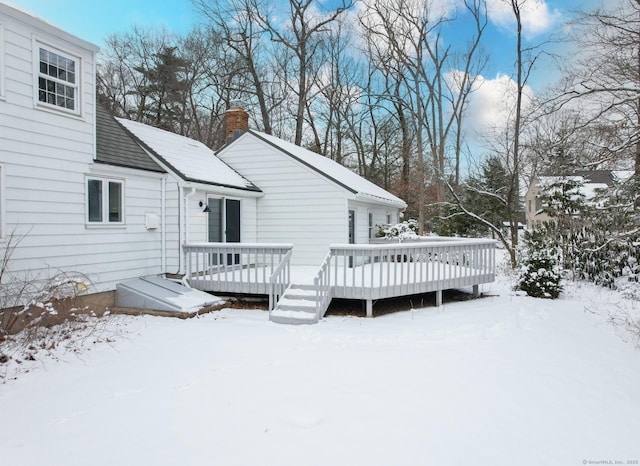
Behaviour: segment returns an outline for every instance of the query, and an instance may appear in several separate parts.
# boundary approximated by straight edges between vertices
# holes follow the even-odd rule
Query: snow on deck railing
[[[319,270],[314,278],[314,287],[316,291],[316,295],[315,306],[317,319],[321,319],[326,311],[332,298],[331,293],[330,269],[331,257],[331,252],[325,258]]]
[[[269,312],[276,308],[275,307],[279,299],[290,284],[291,283],[290,276],[291,278],[290,269],[290,260],[292,253],[292,249],[289,249],[276,268],[270,277],[269,282],[270,285],[269,290]]]
[[[186,279],[193,288],[206,291],[271,295],[272,291],[279,296],[289,283],[290,279],[289,263],[293,246],[292,244],[271,243],[211,243],[190,243],[183,246],[186,257]],[[276,280],[275,288],[271,286],[272,280]]]
[[[495,241],[486,239],[427,237],[414,240],[398,242],[385,240],[376,244],[335,244],[330,246],[332,274],[330,278],[335,297],[359,299],[379,299],[387,297],[415,294],[491,282],[495,277]]]

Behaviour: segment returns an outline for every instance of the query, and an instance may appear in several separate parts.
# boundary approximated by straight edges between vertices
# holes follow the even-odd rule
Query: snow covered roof
[[[155,161],[151,157],[127,132],[127,130],[114,119],[102,105],[96,105],[96,162],[112,165],[132,168],[149,171],[163,173],[167,172]]]
[[[247,131],[290,156],[336,183],[345,189],[355,194],[364,200],[368,200],[376,202],[384,202],[402,208],[406,208],[407,204],[401,199],[336,162],[326,157],[294,144],[268,134],[253,130]]]
[[[261,191],[258,187],[242,176],[218,158],[212,150],[202,143],[193,139],[141,123],[117,117],[118,122],[141,143],[143,147],[184,180],[194,182],[253,191]]]
[[[593,199],[598,193],[598,191],[606,190],[610,186],[604,182],[591,182],[583,176],[577,175],[567,176],[563,177],[559,176],[542,176],[538,178],[538,185],[543,188],[548,189],[554,184],[562,180],[580,182],[582,184],[579,190],[582,195],[588,200]]]
[[[628,181],[635,173],[633,170],[616,170],[612,172],[613,179],[618,183],[624,183]]]

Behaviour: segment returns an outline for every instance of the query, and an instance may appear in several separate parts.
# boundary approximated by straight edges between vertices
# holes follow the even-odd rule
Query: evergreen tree
[[[461,191],[458,195],[464,206],[482,219],[498,229],[503,229],[508,216],[508,211],[506,205],[506,196],[510,183],[510,177],[500,158],[495,155],[485,160],[480,168],[480,172],[474,176],[470,176],[465,184],[461,185]],[[463,236],[486,236],[490,234],[495,238],[494,231],[489,225],[469,216],[459,215],[455,203],[450,203],[449,212],[445,217],[438,231],[441,234],[453,234]]]
[[[588,214],[588,206],[584,192],[584,182],[582,177],[567,175],[558,177],[549,185],[548,185],[541,196],[542,211],[553,219],[544,225],[545,233],[547,237],[555,247],[559,247],[562,253],[563,267],[575,271],[576,266],[574,258],[577,247],[578,234],[584,223],[584,219]]]
[[[185,96],[188,86],[184,79],[184,73],[188,63],[176,54],[177,47],[165,46],[157,53],[153,62],[153,67],[145,68],[140,66],[134,69],[144,76],[146,84],[140,91],[144,96],[144,106],[142,110],[143,120],[157,127],[169,130],[174,130],[176,121],[185,117]]]
[[[554,299],[558,297],[563,288],[561,284],[561,268],[558,263],[559,255],[559,251],[555,247],[550,247],[545,236],[539,232],[534,231],[533,233],[525,233],[524,255],[516,289],[524,291],[530,296]]]

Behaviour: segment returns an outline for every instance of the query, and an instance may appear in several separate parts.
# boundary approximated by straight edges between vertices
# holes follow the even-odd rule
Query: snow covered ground
[[[617,294],[586,284],[568,284],[568,290],[556,302],[515,295],[504,278],[482,290],[495,296],[384,315],[373,319],[331,316],[314,326],[289,326],[270,323],[265,311],[225,310],[184,321],[170,318],[113,316],[110,321],[111,337],[98,344],[89,344],[79,353],[60,353],[56,359],[23,362],[17,379],[0,384],[0,463],[4,465],[297,465],[537,465],[636,464],[640,461],[640,351],[628,333],[608,322],[610,312],[637,312],[636,305]]]

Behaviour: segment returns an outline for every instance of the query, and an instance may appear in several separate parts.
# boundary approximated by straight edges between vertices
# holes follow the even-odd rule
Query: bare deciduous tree
[[[295,136],[294,143],[301,146],[305,120],[313,125],[313,115],[308,113],[308,104],[313,98],[312,91],[317,82],[321,62],[319,58],[322,43],[333,23],[347,10],[354,4],[349,0],[341,0],[336,7],[324,12],[320,11],[317,3],[310,0],[289,0],[287,21],[284,25],[276,23],[271,14],[263,9],[257,0],[252,0],[255,13],[263,27],[268,31],[273,41],[281,45],[290,52],[292,60],[291,65],[295,74],[295,79],[289,83],[297,99],[294,112],[295,122]]]
[[[445,37],[444,27],[453,20],[453,13],[443,11],[432,1],[394,0],[371,0],[366,3],[366,8],[360,16],[369,42],[376,44],[372,49],[376,59],[383,69],[394,72],[401,79],[396,79],[394,104],[402,126],[407,122],[413,126],[413,131],[418,183],[418,216],[420,231],[424,229],[427,213],[427,183],[434,187],[432,203],[437,207],[444,199],[445,181],[448,176],[448,160],[453,150],[454,167],[458,174],[460,153],[463,142],[463,116],[466,102],[482,69],[484,61],[480,54],[480,41],[487,23],[486,8],[483,0],[465,0],[461,13],[472,16],[475,27],[465,50],[455,50]]]

